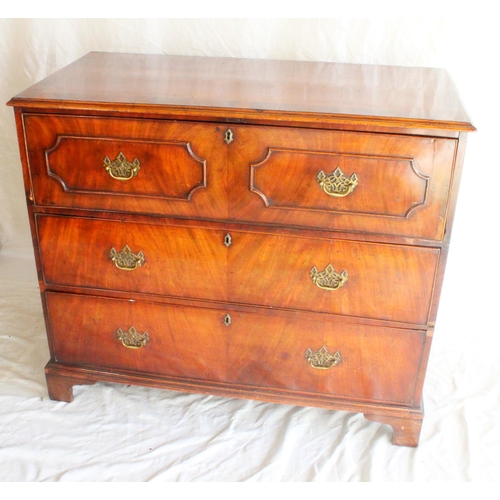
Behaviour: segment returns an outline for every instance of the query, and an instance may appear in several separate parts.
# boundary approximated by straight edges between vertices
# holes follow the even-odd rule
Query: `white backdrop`
[[[238,481],[465,481],[496,480],[500,466],[500,431],[497,424],[500,399],[500,332],[496,312],[499,303],[498,214],[500,166],[495,126],[500,115],[497,66],[500,37],[495,17],[431,19],[59,19],[0,19],[0,102],[6,103],[12,96],[90,51],[107,51],[304,60],[443,67],[449,71],[479,132],[470,135],[436,333],[424,392],[426,411],[420,446],[416,450],[390,446],[390,428],[366,421],[359,415],[108,385],[77,388],[75,401],[69,405],[48,401],[42,370],[48,355],[31,244],[12,108],[0,106],[0,398],[0,480],[37,481],[81,480]]]

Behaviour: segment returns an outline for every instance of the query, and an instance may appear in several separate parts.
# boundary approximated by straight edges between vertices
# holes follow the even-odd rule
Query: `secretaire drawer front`
[[[104,220],[40,215],[36,217],[44,281],[49,285],[60,285],[167,295],[172,296],[219,300],[226,300],[226,247],[224,243],[224,232],[199,228],[178,227]]]
[[[155,374],[212,380],[226,380],[226,342],[227,329],[223,323],[225,313],[215,310],[187,307],[166,306],[158,304],[47,292],[46,297],[54,360],[59,362],[84,365],[90,365]]]
[[[421,354],[425,339],[425,332],[337,323],[328,321],[315,321],[242,313],[234,314],[229,334],[227,355],[229,379],[236,383],[306,392],[377,401],[412,403]]]
[[[24,115],[30,169],[36,204],[132,212],[160,213],[204,217],[226,217],[227,205],[225,198],[225,177],[221,172],[226,161],[226,149],[218,147],[222,140],[222,133],[213,125],[194,123],[189,124],[162,120],[84,117]]]
[[[332,131],[292,130],[258,127],[238,127],[233,133],[245,146],[244,152],[234,151],[237,156],[234,186],[247,186],[245,190],[232,191],[230,218],[281,224],[411,236],[432,239],[442,239],[448,196],[457,141],[448,139]]]
[[[228,296],[230,301],[321,312],[426,325],[440,249],[339,240],[321,239],[243,232],[231,232],[232,243],[228,250]]]

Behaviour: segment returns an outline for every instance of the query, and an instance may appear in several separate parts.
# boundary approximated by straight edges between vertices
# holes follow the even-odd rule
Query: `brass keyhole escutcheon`
[[[224,244],[228,249],[230,245],[231,247],[232,241],[232,239],[230,234],[228,232],[224,238]]]
[[[230,315],[229,314],[225,314],[227,315],[224,318],[224,323],[226,327],[230,326],[232,322],[232,319]]]
[[[228,144],[230,144],[234,139],[234,135],[231,129],[227,129],[227,130],[224,135],[224,141]]]

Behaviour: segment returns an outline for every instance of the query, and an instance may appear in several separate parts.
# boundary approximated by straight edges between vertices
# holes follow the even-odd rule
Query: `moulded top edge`
[[[92,52],[15,96],[8,104],[14,106],[44,107],[84,109],[124,109],[129,107],[163,113],[182,108],[189,112],[194,110],[219,116],[249,113],[271,115],[278,117],[302,116],[307,120],[347,120],[351,119],[376,120],[395,125],[419,124],[424,128],[446,128],[468,131],[475,130],[462,104],[453,82],[446,71],[442,69],[368,65],[304,61],[292,61],[135,54]]]

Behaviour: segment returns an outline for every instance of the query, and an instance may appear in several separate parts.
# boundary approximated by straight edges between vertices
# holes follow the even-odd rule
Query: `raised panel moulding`
[[[269,148],[263,160],[250,165],[250,190],[260,196],[268,208],[329,212],[355,213],[359,215],[407,218],[413,210],[426,205],[430,178],[419,172],[415,158],[367,155],[288,149]],[[359,180],[351,193],[341,199],[327,196],[318,185],[317,177],[321,172],[326,176],[335,174],[341,163],[346,179],[354,172]],[[404,192],[397,192],[401,178],[405,179]],[[294,171],[303,176],[305,171],[311,174],[308,178],[293,177]],[[293,169],[300,162],[301,168]],[[302,189],[302,196],[295,195]],[[406,182],[408,178],[413,178],[411,183]],[[295,196],[288,196],[291,191]],[[291,199],[296,204],[290,204]]]
[[[45,151],[45,161],[47,174],[60,183],[65,192],[77,194],[99,194],[113,196],[128,196],[132,194],[136,197],[190,201],[195,191],[207,187],[207,162],[194,153],[190,144],[186,142],[168,141],[138,141],[125,139],[85,137],[58,135],[55,144]],[[140,185],[132,191],[129,187],[128,182],[133,182],[133,177],[145,176],[153,170],[155,175],[163,167],[162,158],[175,155],[167,151],[172,148],[181,150],[186,159],[193,167],[199,171],[196,177],[198,182],[192,182],[187,187],[180,182],[178,176],[172,176],[172,182],[166,184],[171,186],[170,192],[140,192]],[[78,151],[91,151],[101,143],[109,143],[109,154],[94,162],[94,157],[83,163],[78,163],[78,159],[70,166],[64,164],[69,153],[74,149]],[[140,165],[135,175],[130,175],[129,179],[119,179],[109,173],[109,165],[118,158],[121,158]],[[86,168],[94,173],[102,173],[102,178],[96,179],[95,175],[76,175],[72,177],[68,175],[73,170]],[[137,144],[137,154],[132,158],[125,158],[119,147],[126,144],[129,149]],[[79,147],[78,142],[88,141],[93,143],[91,149],[87,146]],[[153,151],[147,154],[146,161],[138,157],[148,148]],[[106,186],[109,177],[114,177],[113,185],[108,190]],[[168,150],[160,155],[162,149]],[[183,172],[176,172],[180,177]],[[156,150],[157,158],[153,155]]]

